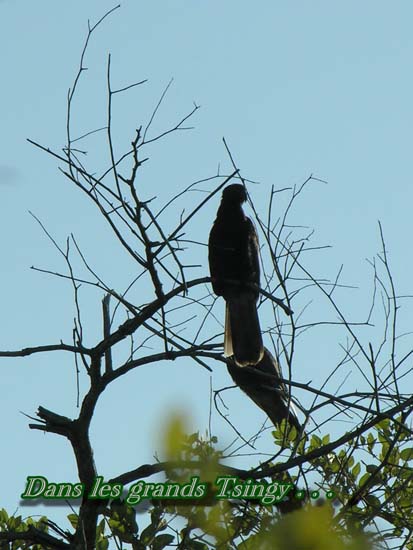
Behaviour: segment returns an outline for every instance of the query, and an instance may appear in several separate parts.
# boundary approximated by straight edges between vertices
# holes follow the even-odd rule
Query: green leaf
[[[334,454],[334,459],[329,462],[329,467],[333,473],[337,473],[340,469],[341,467],[339,461],[338,461],[336,456]]]
[[[152,547],[153,550],[161,550],[174,541],[175,538],[174,535],[168,534],[163,534],[156,536],[153,542]]]
[[[311,438],[311,447],[317,447],[322,446],[322,440],[318,436],[313,434]]]
[[[373,495],[367,495],[365,498],[365,500],[369,505],[379,509],[381,508],[381,503],[379,499]]]
[[[145,528],[142,532],[140,536],[140,539],[143,543],[148,544],[152,541],[157,531],[157,525],[151,524]]]
[[[378,441],[381,443],[388,443],[389,439],[390,438],[381,432],[378,432]]]
[[[151,510],[150,514],[151,516],[151,523],[154,525],[159,523],[160,522],[163,515],[163,511],[161,507],[157,505]]]
[[[21,524],[22,523],[21,516],[17,516],[17,517],[10,516],[8,522],[8,526],[10,530],[17,530],[18,528]]]
[[[408,448],[404,449],[399,453],[403,461],[408,461],[413,459],[413,447]]]
[[[71,524],[74,529],[76,529],[78,524],[78,515],[76,514],[69,514],[67,517],[67,518]]]
[[[383,430],[383,432],[389,432],[390,424],[391,422],[389,418],[384,418],[384,419],[377,423],[375,427],[379,428]]]
[[[361,487],[369,480],[371,476],[370,473],[367,472],[360,478],[359,483],[359,487]]]
[[[108,550],[109,546],[109,542],[108,538],[104,537],[102,537],[96,544],[96,550]]]
[[[105,529],[105,519],[104,517],[98,525],[97,524],[96,533],[96,540],[98,540],[103,536]]]
[[[398,500],[398,505],[402,508],[406,508],[407,510],[411,509],[412,504],[412,500],[406,496],[404,496]]]
[[[356,479],[359,475],[361,470],[361,466],[360,463],[357,463],[352,470],[352,474]]]
[[[382,448],[379,456],[379,460],[383,460],[386,456],[389,450],[390,446],[390,444],[386,441],[387,442],[382,442]]]
[[[5,509],[1,509],[0,512],[0,522],[2,522],[6,523],[8,519],[8,515]]]
[[[38,521],[36,526],[37,528],[38,529],[45,532],[48,532],[48,524],[47,526],[48,519],[46,516],[42,516]]]

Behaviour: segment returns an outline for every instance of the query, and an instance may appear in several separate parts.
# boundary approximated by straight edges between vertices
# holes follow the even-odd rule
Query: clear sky
[[[333,247],[308,259],[316,275],[333,278],[342,263],[344,282],[359,287],[343,296],[343,306],[356,320],[364,320],[371,291],[371,271],[365,260],[381,249],[377,220],[383,225],[395,282],[400,294],[408,294],[411,287],[411,142],[412,116],[413,4],[408,1],[286,2],[267,0],[253,3],[242,0],[128,0],[96,31],[87,56],[85,73],[74,108],[74,123],[79,135],[106,124],[105,76],[108,52],[112,54],[112,76],[115,88],[148,78],[148,83],[120,97],[114,108],[117,153],[126,150],[136,127],[146,123],[169,79],[174,79],[152,131],[168,128],[191,109],[194,101],[202,107],[191,120],[195,130],[172,136],[150,150],[151,159],[142,174],[143,197],[159,196],[164,201],[194,181],[216,174],[219,163],[225,173],[231,169],[221,138],[226,138],[245,176],[260,183],[248,188],[258,210],[264,213],[270,188],[298,185],[311,174],[329,182],[311,184],[293,212],[294,223],[316,228],[313,243]],[[65,144],[66,96],[75,76],[89,18],[92,24],[116,3],[105,0],[40,1],[2,0],[0,6],[1,85],[0,90],[0,170],[2,327],[0,349],[6,350],[70,340],[74,313],[71,287],[64,281],[29,270],[32,265],[60,272],[65,265],[28,211],[39,217],[60,244],[73,231],[95,269],[115,288],[124,288],[134,275],[92,205],[60,173],[54,160],[25,141],[28,137],[59,151]],[[181,406],[192,415],[192,428],[203,433],[208,427],[210,382],[214,389],[231,384],[224,367],[213,364],[212,382],[207,372],[188,360],[138,369],[105,393],[98,406],[91,433],[99,472],[107,478],[152,460],[160,445],[160,429],[172,407]],[[20,412],[33,416],[39,404],[70,417],[77,415],[74,368],[70,355],[54,354],[0,361],[2,458],[0,505],[15,511],[27,475],[41,474],[56,482],[75,480],[75,463],[63,438],[27,429],[29,420]],[[332,331],[313,338],[304,338],[298,347],[294,376],[300,382],[322,381],[334,365],[339,346]],[[247,436],[254,434],[264,415],[236,389],[227,400]],[[85,289],[82,298],[90,345],[100,333],[100,294]],[[187,230],[205,243],[219,202],[215,197]],[[97,138],[89,161],[99,170],[108,164],[107,150]],[[235,434],[214,414],[213,429],[224,447]],[[164,222],[172,228],[182,209],[198,202],[200,195],[170,211]],[[208,275],[206,247],[193,252],[202,265],[193,276]],[[409,301],[403,303],[402,324],[409,331]],[[272,450],[270,434],[261,441],[260,450]],[[338,434],[346,428],[341,425],[329,427]],[[43,508],[24,508],[23,515]],[[318,303],[310,305],[315,316]]]

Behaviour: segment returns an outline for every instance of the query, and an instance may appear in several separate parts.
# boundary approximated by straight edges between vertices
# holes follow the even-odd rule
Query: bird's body
[[[263,345],[256,304],[259,293],[260,270],[259,265],[259,248],[257,235],[253,223],[243,212],[242,204],[246,199],[246,193],[243,185],[236,184],[228,186],[224,189],[221,202],[209,238],[209,263],[213,289],[216,295],[221,296],[226,300],[225,334],[224,351],[226,356],[233,356],[239,366],[253,365],[259,362],[263,354]]]
[[[280,424],[283,419],[288,419],[288,422],[300,432],[301,426],[289,397],[289,392],[287,386],[281,379],[283,378],[281,369],[279,364],[267,348],[264,348],[264,354],[260,362],[249,368],[241,368],[230,358],[227,362],[227,367],[230,374],[234,381],[268,416],[274,425]]]

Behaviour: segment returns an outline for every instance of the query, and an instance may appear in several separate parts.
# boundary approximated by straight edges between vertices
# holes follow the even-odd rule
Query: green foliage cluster
[[[334,499],[304,499],[286,515],[282,505],[266,506],[250,500],[214,500],[211,489],[212,502],[206,504],[156,501],[148,502],[150,522],[146,526],[148,515],[141,514],[121,500],[113,501],[104,508],[96,533],[96,550],[122,549],[143,550],[161,550],[165,548],[182,548],[188,550],[237,549],[244,550],[266,549],[313,550],[367,550],[381,547],[385,540],[395,542],[398,537],[404,537],[413,524],[413,448],[410,444],[410,433],[401,416],[393,420],[384,419],[368,432],[340,447],[312,460],[308,466],[312,473],[312,488],[334,492]],[[165,452],[174,467],[167,471],[167,482],[186,481],[193,475],[199,475],[202,480],[211,482],[222,473],[222,452],[216,449],[217,437],[205,438],[198,433],[185,435],[184,420],[173,416],[165,435]],[[29,547],[25,539],[19,540],[18,533],[26,534],[33,530],[48,533],[48,520],[45,516],[38,519],[9,516],[5,510],[0,510],[0,550],[17,550]],[[281,426],[273,432],[274,442],[288,450],[306,454],[330,444],[330,437],[313,435],[297,446],[293,429],[286,436]],[[273,480],[303,483],[298,468],[275,475]],[[15,540],[7,542],[1,538],[1,533],[15,533]],[[71,526],[76,529],[78,517],[73,513],[68,516]],[[413,549],[413,541],[407,539],[404,547],[408,550]],[[42,544],[31,544],[33,550],[41,550]],[[266,465],[275,466],[284,463],[283,459]],[[198,469],[187,468],[190,461]]]
[[[190,550],[240,549],[245,550],[287,549],[296,550],[370,550],[379,537],[366,534],[355,521],[341,522],[340,509],[331,502],[319,500],[300,503],[299,509],[284,515],[277,506],[262,506],[252,501],[216,501],[209,506],[178,503],[151,502],[150,524],[140,530],[140,517],[133,508],[120,501],[115,501],[105,510],[105,515],[98,525],[96,544],[97,550],[107,550],[111,547],[120,549],[145,550],[160,550],[164,548],[179,548]],[[200,465],[196,473],[203,479],[211,479],[219,473],[219,464],[223,454],[215,449],[217,438],[205,439],[197,433],[186,436],[181,421],[173,417],[165,438],[168,457],[182,463],[168,472],[168,481],[188,480],[190,475],[194,475],[194,470],[185,468],[189,461]],[[320,459],[315,466],[322,472],[330,470],[330,480],[327,485],[336,489],[338,497],[335,501],[339,503],[343,488],[333,484],[333,477],[337,470],[338,458],[327,460]],[[354,480],[359,478],[352,458],[342,470]],[[306,450],[328,443],[329,437],[321,439],[313,435]],[[286,472],[276,478],[295,481],[297,477]],[[76,516],[70,515],[71,524],[76,528]],[[289,445],[294,446],[293,434],[288,439]],[[274,434],[276,439],[282,436],[277,430]]]
[[[27,548],[26,540],[17,538],[19,533],[24,534],[30,533],[36,530],[37,532],[48,533],[48,520],[44,515],[37,520],[31,517],[23,519],[21,515],[17,516],[9,515],[4,509],[0,509],[0,550],[18,550]],[[4,540],[1,535],[10,532],[16,533],[16,539],[11,542]],[[32,550],[41,550],[44,548],[39,544],[31,545]]]

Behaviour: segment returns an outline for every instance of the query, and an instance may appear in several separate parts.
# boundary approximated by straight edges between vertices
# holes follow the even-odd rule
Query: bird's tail
[[[230,320],[228,303],[226,304],[225,313],[225,320],[224,343],[224,356],[229,357],[233,356],[234,352],[233,353],[232,337]]]
[[[294,405],[289,397],[288,387],[281,381],[282,377],[282,371],[277,361],[272,355],[267,348],[264,348],[264,355],[261,361],[252,367],[240,368],[231,357],[227,363],[229,373],[236,384],[264,411],[275,426],[278,427],[283,420],[288,420],[289,424],[295,427],[300,437],[306,437],[302,426],[297,416]]]
[[[295,407],[291,400],[289,400],[287,395],[284,394],[282,390],[273,388],[273,392],[277,394],[274,400],[275,395],[273,395],[274,401],[271,408],[265,409],[265,411],[275,426],[284,418],[288,420],[289,424],[295,427],[299,434],[302,430],[302,426],[298,418]]]
[[[240,366],[249,366],[257,364],[262,358],[264,353],[264,349],[256,304],[256,299],[253,293],[249,292],[245,292],[233,297],[229,297],[226,302],[225,332],[224,345],[224,354],[227,356],[233,356],[236,363]]]

